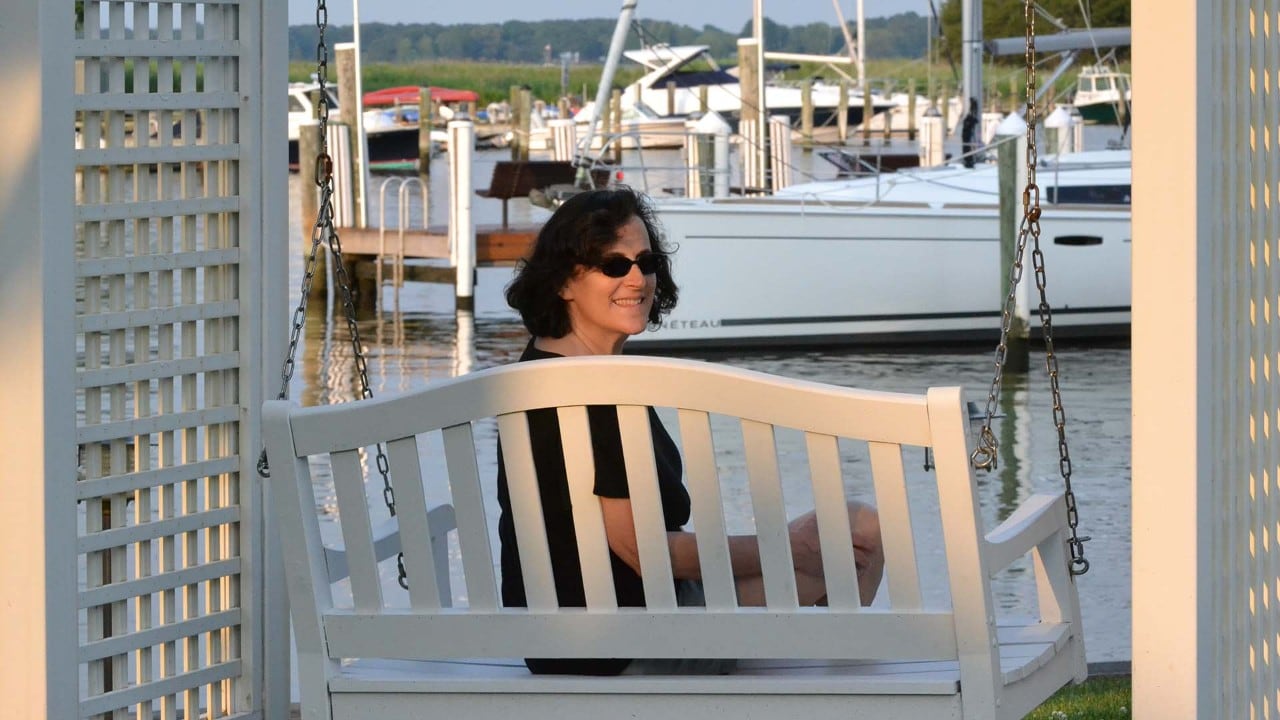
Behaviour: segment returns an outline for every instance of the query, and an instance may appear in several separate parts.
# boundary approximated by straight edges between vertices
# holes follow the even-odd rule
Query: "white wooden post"
[[[8,106],[0,116],[0,136],[11,144],[0,167],[0,312],[0,347],[5,347],[4,389],[0,391],[0,470],[5,496],[0,541],[0,645],[9,661],[0,672],[0,715],[17,718],[75,718],[77,688],[75,361],[74,327],[73,158],[73,58],[67,49],[73,39],[72,6],[35,0],[6,0],[0,24],[0,95]]]
[[[261,272],[256,284],[261,289],[256,309],[253,302],[242,308],[240,348],[258,348],[257,356],[248,355],[249,369],[243,379],[247,420],[241,425],[247,436],[242,442],[241,477],[251,479],[252,492],[243,493],[253,502],[247,521],[251,541],[247,562],[260,594],[245,617],[245,634],[260,643],[247,669],[263,718],[286,718],[291,703],[290,622],[279,536],[267,529],[267,518],[272,516],[267,488],[254,467],[261,445],[261,401],[279,393],[281,364],[286,353],[291,304],[299,300],[289,282],[289,258],[298,238],[289,238],[287,152],[287,113],[283,104],[270,101],[279,88],[287,84],[288,44],[282,41],[288,30],[288,7],[283,3],[263,1],[247,10],[241,26],[252,29],[258,61],[240,63],[242,86],[259,98],[259,126],[245,129],[254,135],[264,161],[255,173],[261,184],[247,188],[251,208],[244,220],[248,233],[258,232],[258,242],[250,250],[260,258]]]
[[[772,115],[769,120],[769,147],[771,172],[770,176],[771,190],[776,191],[790,186],[793,181],[794,170],[791,159],[792,148],[791,133],[791,122],[789,116],[783,115]]]
[[[1278,686],[1276,632],[1280,619],[1276,590],[1280,554],[1276,534],[1280,505],[1277,472],[1280,444],[1277,420],[1280,379],[1277,375],[1280,206],[1275,193],[1280,164],[1275,132],[1280,110],[1274,79],[1280,66],[1274,9],[1259,0],[1237,3],[1173,0],[1133,5],[1134,80],[1151,112],[1135,115],[1133,167],[1133,712],[1136,719],[1256,717],[1275,715]]]
[[[456,275],[455,282],[456,307],[461,310],[474,310],[475,249],[476,237],[474,219],[472,213],[472,168],[474,144],[474,125],[468,121],[453,121],[448,124],[450,172],[450,216],[448,225],[451,251],[454,261]]]
[[[936,108],[931,107],[924,112],[921,122],[919,150],[920,163],[921,167],[933,167],[942,164],[945,160],[943,144],[944,126],[943,118]]]
[[[576,144],[577,138],[577,124],[572,118],[557,118],[547,122],[551,143],[552,158],[556,161],[567,162],[573,161],[577,150]]]

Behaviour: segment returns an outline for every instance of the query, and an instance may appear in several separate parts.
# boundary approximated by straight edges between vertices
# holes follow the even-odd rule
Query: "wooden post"
[[[667,115],[677,115],[676,102],[676,90],[677,88],[675,80],[669,80],[666,85],[667,95]]]
[[[849,96],[849,81],[841,79],[838,98],[837,115],[837,126],[839,141],[841,145],[845,144],[848,139],[848,122]]]
[[[528,136],[521,134],[520,112],[521,88],[517,85],[512,85],[509,90],[510,121],[512,138],[509,145],[512,161],[520,161],[520,146]]]
[[[1019,95],[1021,87],[1020,88],[1021,76],[1016,74],[1010,78],[1010,107],[1009,112],[1017,112],[1021,103]]]
[[[431,132],[434,112],[434,107],[432,103],[430,87],[420,87],[419,108],[418,164],[418,171],[421,176],[429,176],[430,172],[431,150]]]
[[[519,130],[517,134],[522,138],[519,148],[519,156],[515,159],[524,162],[529,161],[531,121],[533,109],[531,90],[522,86],[519,93],[519,109],[518,114]]]
[[[354,46],[344,43],[336,46],[336,59],[338,71],[339,112],[338,121],[347,125],[351,134],[351,152],[353,179],[351,185],[355,220],[349,224],[358,227],[364,225],[358,219],[366,217],[366,202],[363,196],[363,183],[355,181],[363,171],[364,161],[362,154],[364,150],[363,138],[357,136],[356,68]]]
[[[303,124],[299,130],[299,182],[301,187],[299,208],[300,214],[299,223],[302,233],[300,244],[305,262],[310,253],[312,244],[312,229],[317,221],[318,211],[318,198],[316,190],[316,158],[320,144],[320,130],[318,124]],[[327,291],[327,269],[328,256],[322,249],[319,253],[311,288],[310,297],[324,297]]]
[[[1006,123],[1002,123],[996,140],[1006,139],[1010,141],[1000,143],[998,151],[998,183],[1001,251],[999,269],[1001,281],[1000,303],[1004,303],[1010,291],[1009,270],[1014,262],[1019,232],[1019,218],[1021,214],[1021,188],[1019,184],[1020,162],[1025,156],[1025,140],[1012,140],[1016,128],[1006,127]],[[1008,337],[1005,372],[1025,373],[1029,368],[1029,308],[1024,300],[1029,277],[1024,273],[1019,291],[1020,295],[1011,319]],[[1016,119],[1017,115],[1011,115],[1009,119]]]
[[[701,85],[699,88],[699,103],[700,111],[704,114],[709,111],[709,86],[705,85]]]
[[[739,130],[746,141],[742,146],[743,160],[743,184],[745,188],[763,189],[766,185],[765,170],[768,160],[766,135],[768,129],[760,126],[758,110],[762,101],[758,90],[759,84],[757,58],[761,48],[754,39],[740,39],[738,43],[739,59],[739,85],[741,98],[739,124]]]
[[[871,126],[871,122],[873,114],[872,96],[867,87],[861,88],[863,95],[863,107],[862,124],[863,146],[870,146]]]
[[[914,142],[916,138],[916,113],[917,107],[916,82],[914,78],[908,81],[907,132],[907,138],[909,142]]]
[[[882,115],[883,123],[883,138],[886,144],[890,141],[892,130],[892,115],[890,111],[886,110]],[[886,82],[885,95],[887,97],[891,96],[891,88]]]
[[[562,119],[572,119],[570,104],[569,100],[567,96],[564,96],[559,99],[557,104],[558,112],[558,117]]]
[[[944,134],[947,133],[952,126],[950,122],[950,98],[944,94],[940,94],[940,101],[941,105],[940,109],[942,120]]]
[[[614,88],[611,93],[609,101],[598,111],[598,125],[595,129],[596,135],[598,135],[601,148],[609,147],[608,143],[613,130],[613,123],[612,118],[615,111],[615,107],[619,105],[620,90]],[[591,152],[592,148],[585,148],[584,152]]]
[[[610,115],[611,121],[611,132],[615,138],[620,138],[622,130],[622,110],[621,108],[622,96],[620,89],[614,89],[611,93],[610,103],[611,107]],[[614,165],[620,165],[622,161],[622,143],[619,141],[615,141],[612,146],[612,156]]]
[[[814,110],[811,79],[805,78],[801,85],[801,132],[802,142],[807,146],[812,146],[814,139]]]

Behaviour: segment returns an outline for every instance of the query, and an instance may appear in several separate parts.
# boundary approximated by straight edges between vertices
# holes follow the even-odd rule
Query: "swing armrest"
[[[1047,539],[1052,537],[1066,527],[1067,520],[1065,499],[1062,493],[1052,494],[1036,494],[1021,504],[1019,508],[1003,522],[986,535],[989,574],[993,575],[1006,568]]]
[[[379,562],[392,557],[401,551],[400,537],[397,519],[393,517],[372,528],[375,556]],[[443,504],[428,511],[428,523],[432,531],[432,544],[445,543],[448,532],[457,529],[453,505]],[[349,573],[345,547],[341,542],[334,546],[324,546],[325,560],[330,582],[337,582],[347,577]]]

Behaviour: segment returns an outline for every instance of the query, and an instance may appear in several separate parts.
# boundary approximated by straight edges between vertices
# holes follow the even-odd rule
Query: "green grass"
[[[1132,716],[1131,678],[1127,676],[1093,678],[1078,686],[1067,686],[1027,716],[1029,720],[1129,720]]]
[[[561,95],[561,74],[559,66],[524,64],[448,61],[402,64],[374,63],[361,67],[364,92],[399,86],[437,86],[476,91],[480,96],[480,106],[509,99],[511,86],[528,84],[534,97],[553,103]],[[586,85],[589,99],[593,99],[600,79],[600,66],[582,65],[570,69],[569,93],[580,95]],[[290,62],[289,81],[306,81],[316,69],[309,62]],[[623,87],[639,77],[639,68],[619,68],[615,81],[616,86]],[[330,80],[336,83],[336,73],[331,65]]]

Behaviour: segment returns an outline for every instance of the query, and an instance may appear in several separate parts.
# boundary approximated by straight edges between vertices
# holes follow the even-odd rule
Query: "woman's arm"
[[[642,574],[630,499],[599,497],[608,544],[611,550],[640,576]],[[695,533],[683,531],[670,531],[667,535],[673,575],[677,579],[701,579],[701,572]],[[735,578],[757,576],[761,574],[761,569],[758,543],[755,535],[734,535],[728,537],[731,568]]]

